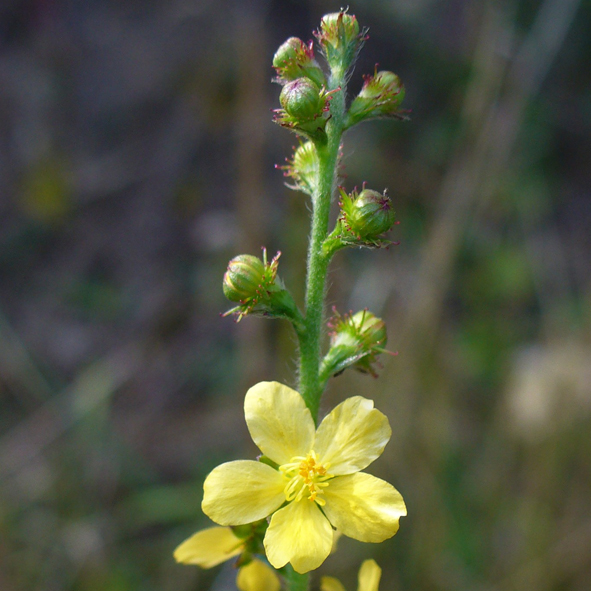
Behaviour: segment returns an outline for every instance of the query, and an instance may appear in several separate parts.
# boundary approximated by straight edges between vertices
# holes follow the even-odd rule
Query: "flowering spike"
[[[328,378],[352,367],[375,376],[379,353],[387,353],[385,322],[366,310],[341,316],[336,312],[331,324],[331,342],[327,355],[321,358],[321,325],[324,314],[328,264],[334,251],[347,246],[379,247],[389,243],[381,237],[395,222],[390,197],[364,187],[349,194],[340,188],[340,212],[334,231],[327,236],[333,193],[339,181],[343,131],[365,118],[384,116],[401,117],[399,107],[405,92],[398,78],[389,71],[367,76],[362,90],[347,113],[346,102],[348,76],[366,36],[354,16],[344,10],[323,16],[316,35],[331,72],[324,73],[316,61],[312,45],[292,36],[279,47],[272,60],[281,89],[279,109],[274,110],[274,121],[304,138],[285,166],[278,166],[297,188],[312,196],[312,224],[307,265],[304,317],[278,276],[279,253],[269,262],[265,248],[261,258],[243,253],[230,261],[223,283],[224,294],[236,305],[224,315],[234,314],[238,321],[247,314],[286,318],[293,324],[299,341],[299,393],[276,382],[261,382],[247,392],[244,403],[246,425],[261,454],[256,460],[236,460],[219,465],[205,478],[202,511],[220,526],[199,532],[175,551],[176,560],[209,567],[236,556],[238,591],[279,591],[281,583],[273,571],[256,557],[262,555],[278,571],[290,563],[293,570],[284,571],[288,591],[305,586],[306,579],[295,576],[318,568],[334,548],[336,537],[341,534],[363,542],[378,543],[394,536],[407,509],[399,492],[389,483],[363,472],[382,452],[392,433],[387,417],[375,409],[373,401],[357,395],[342,402],[317,425],[321,397]],[[377,591],[381,570],[373,561],[366,561],[359,574],[359,591]],[[337,581],[325,579],[320,591],[345,591]]]

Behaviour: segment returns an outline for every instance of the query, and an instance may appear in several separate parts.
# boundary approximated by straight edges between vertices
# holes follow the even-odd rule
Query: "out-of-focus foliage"
[[[173,563],[172,550],[190,534],[208,523],[200,509],[203,478],[220,461],[255,453],[247,438],[240,405],[247,388],[262,378],[293,382],[294,339],[285,325],[247,318],[238,325],[218,315],[226,309],[220,284],[228,260],[240,252],[282,251],[282,279],[301,298],[308,217],[304,195],[287,190],[274,166],[290,154],[291,140],[271,123],[270,109],[278,106],[279,87],[271,83],[273,53],[288,36],[309,39],[321,16],[340,7],[328,2],[207,0],[131,1],[7,0],[0,5],[0,585],[1,591],[97,591],[223,589],[235,584],[230,564],[207,572]],[[367,1],[349,7],[371,34],[350,82],[353,97],[376,63],[403,79],[411,122],[367,122],[347,133],[344,156],[347,191],[369,179],[374,189],[388,188],[400,223],[392,234],[402,244],[373,254],[360,251],[338,253],[332,270],[330,300],[342,310],[368,308],[387,322],[389,347],[400,354],[385,360],[378,380],[351,372],[330,382],[324,409],[353,394],[364,394],[389,416],[395,436],[373,471],[395,483],[407,501],[409,514],[395,539],[374,548],[344,539],[322,569],[352,589],[361,560],[371,556],[383,567],[381,590],[585,591],[591,576],[591,522],[588,509],[591,486],[591,150],[590,3],[576,0],[486,2],[419,0]]]

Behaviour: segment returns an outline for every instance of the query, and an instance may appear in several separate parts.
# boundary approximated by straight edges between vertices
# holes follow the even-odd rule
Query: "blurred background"
[[[270,66],[274,51],[290,35],[309,40],[322,15],[340,8],[335,2],[282,0],[3,0],[0,4],[0,590],[7,591],[202,591],[234,588],[232,565],[206,571],[173,563],[172,550],[194,531],[210,524],[200,511],[203,478],[220,461],[255,456],[242,414],[242,396],[256,381],[273,378],[294,386],[295,338],[287,324],[248,317],[238,324],[218,316],[228,308],[220,284],[228,260],[239,253],[282,252],[279,272],[298,300],[302,299],[309,214],[305,196],[287,189],[274,165],[290,155],[296,138],[270,121],[280,93]],[[384,569],[381,590],[526,591],[588,590],[591,577],[591,47],[589,0],[507,0],[503,1],[363,0],[349,8],[371,32],[349,84],[353,95],[376,63],[401,75],[411,122],[368,122],[348,132],[344,147],[345,185],[389,189],[400,221],[391,234],[401,245],[378,251],[354,250],[338,253],[331,269],[329,303],[343,312],[367,307],[388,322],[390,357],[384,357],[378,380],[350,371],[330,382],[323,410],[356,393],[369,397],[389,416],[394,433],[384,455],[369,470],[393,483],[405,496],[409,513],[395,538],[377,546],[344,539],[319,572],[339,577],[353,591],[360,561],[373,556]]]

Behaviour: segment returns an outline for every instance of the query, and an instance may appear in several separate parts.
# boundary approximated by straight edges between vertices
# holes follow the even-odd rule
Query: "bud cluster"
[[[341,315],[333,309],[335,316],[327,323],[330,329],[331,345],[329,350],[322,362],[320,372],[321,379],[326,380],[332,375],[337,375],[348,367],[352,367],[364,373],[368,373],[377,378],[374,366],[380,353],[391,353],[384,348],[387,342],[385,322],[367,310]]]
[[[223,293],[230,301],[239,303],[239,305],[227,311],[224,316],[232,314],[236,315],[238,321],[248,314],[276,317],[284,317],[296,322],[300,321],[301,316],[291,295],[284,287],[283,283],[277,275],[278,263],[280,252],[268,263],[265,249],[263,249],[263,260],[253,255],[243,254],[239,255],[230,261],[223,279]]]
[[[342,151],[335,155],[335,136],[340,142],[340,134],[361,121],[384,117],[405,118],[401,106],[405,93],[403,84],[395,73],[384,70],[365,76],[362,89],[347,108],[345,102],[348,74],[367,36],[367,29],[361,29],[355,16],[343,10],[324,15],[315,36],[328,66],[326,73],[317,61],[312,40],[307,43],[296,37],[290,37],[278,48],[273,58],[273,66],[276,72],[275,81],[282,86],[279,98],[281,108],[274,110],[274,121],[304,138],[284,166],[278,166],[291,181],[290,187],[310,195],[313,201],[313,214],[321,200],[330,201],[333,186],[338,180]],[[277,275],[279,253],[268,263],[265,250],[262,259],[251,255],[241,255],[231,260],[224,278],[224,294],[237,305],[225,314],[235,314],[239,319],[248,314],[287,318],[292,322],[300,339],[309,339],[307,322]],[[340,211],[333,230],[323,241],[317,256],[326,263],[336,251],[349,246],[378,248],[392,243],[383,238],[396,222],[392,202],[389,195],[365,188],[365,183],[359,192],[356,188],[349,194],[340,186]],[[322,363],[321,372],[325,379],[352,365],[362,371],[376,375],[373,367],[386,342],[385,324],[367,310],[343,316],[336,315],[331,324],[331,346]]]

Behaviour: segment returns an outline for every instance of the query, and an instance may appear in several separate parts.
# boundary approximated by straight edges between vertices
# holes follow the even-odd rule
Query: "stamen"
[[[325,506],[325,500],[319,496],[324,494],[324,489],[329,485],[329,481],[334,475],[328,473],[329,463],[322,465],[313,449],[306,457],[298,456],[292,458],[290,462],[279,467],[279,469],[287,481],[284,491],[287,502],[293,501],[298,502],[306,496],[309,501],[314,502],[321,506]]]

